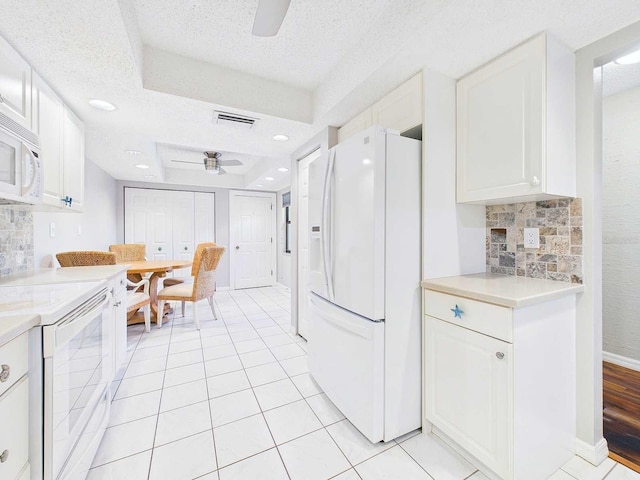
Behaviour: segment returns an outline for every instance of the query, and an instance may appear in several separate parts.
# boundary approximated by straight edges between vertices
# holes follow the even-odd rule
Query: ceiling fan
[[[241,161],[236,159],[226,160],[220,160],[221,154],[220,152],[210,151],[204,151],[205,158],[203,160],[206,172],[216,175],[222,175],[228,173],[221,167],[226,166],[239,166],[244,164]],[[180,160],[173,160],[173,162],[180,163],[197,164],[195,162]]]
[[[281,26],[290,4],[290,0],[259,0],[259,2],[254,21],[252,32],[254,36],[268,37],[275,36],[278,32]]]

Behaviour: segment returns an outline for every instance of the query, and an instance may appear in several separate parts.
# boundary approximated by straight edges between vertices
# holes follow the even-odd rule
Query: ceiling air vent
[[[218,111],[214,111],[214,123],[221,125],[245,129],[253,129],[258,119],[250,117],[244,116],[239,115],[227,112]]]

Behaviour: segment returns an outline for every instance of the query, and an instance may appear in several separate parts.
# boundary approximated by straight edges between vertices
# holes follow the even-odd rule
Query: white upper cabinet
[[[457,86],[457,202],[463,203],[493,204],[540,200],[562,196],[575,196],[575,60],[572,51],[547,34],[540,34],[459,80]]]
[[[63,184],[63,127],[64,105],[62,101],[56,94],[38,75],[34,72],[32,93],[33,103],[33,131],[39,136],[44,177],[43,204],[58,207],[62,206],[61,199],[64,191]]]
[[[65,105],[63,119],[63,177],[64,197],[68,197],[67,205],[70,209],[81,211],[84,207],[85,149],[85,138],[84,123]]]
[[[354,134],[364,130],[375,124],[398,131],[402,133],[422,124],[422,73],[419,73],[404,83],[364,111],[359,114],[338,130],[338,143],[342,142]]]
[[[32,71],[31,67],[5,40],[0,37],[0,110],[24,128],[32,130],[31,113],[31,89]]]

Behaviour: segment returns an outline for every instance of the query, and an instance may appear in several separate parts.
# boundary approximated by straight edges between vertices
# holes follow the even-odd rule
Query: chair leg
[[[217,316],[215,311],[213,299],[213,296],[212,296],[208,298],[209,303],[213,314],[214,320],[217,320]]]
[[[148,334],[150,331],[150,305],[148,304],[143,307],[144,318],[145,322],[145,329]]]
[[[162,322],[164,311],[164,307],[165,301],[163,300],[158,300],[157,321],[157,327],[160,328],[162,327]]]
[[[185,315],[185,303],[187,302],[183,301],[181,303],[181,312],[183,318]]]
[[[200,330],[200,326],[199,321],[197,309],[197,304],[194,300],[194,302],[192,302],[193,308],[193,314],[195,325],[197,330]]]

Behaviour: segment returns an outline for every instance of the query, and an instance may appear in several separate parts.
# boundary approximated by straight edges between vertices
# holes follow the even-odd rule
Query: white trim
[[[609,452],[606,439],[602,438],[595,445],[591,445],[579,439],[576,439],[575,448],[575,453],[582,458],[595,466],[599,465],[608,458]]]
[[[604,361],[620,366],[640,372],[640,360],[638,360],[627,357],[609,352],[603,351],[602,353],[603,361]]]
[[[229,286],[225,286],[223,287],[216,287],[216,291],[229,291],[230,289],[230,287]]]
[[[275,208],[276,204],[276,192],[266,192],[235,190],[229,190],[229,233],[230,283],[229,290],[236,290],[235,277],[235,227],[234,223],[235,219],[235,205],[237,197],[253,197],[268,198],[272,200],[271,219],[270,223],[271,231],[271,237],[276,240],[271,243],[271,271],[274,273],[271,275],[272,281],[271,285],[263,285],[266,286],[273,286],[276,280],[277,266],[276,212]]]
[[[290,291],[290,287],[278,281],[277,280],[274,284],[274,286],[285,289],[288,291]]]

